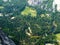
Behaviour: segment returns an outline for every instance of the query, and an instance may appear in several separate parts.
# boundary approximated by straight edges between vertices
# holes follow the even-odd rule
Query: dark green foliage
[[[36,17],[31,17],[30,15],[26,16],[21,15],[21,13],[25,8],[27,3],[26,0],[14,0],[11,2],[1,3],[0,5],[4,6],[4,7],[0,12],[4,15],[0,17],[0,28],[2,28],[5,33],[6,33],[8,37],[12,39],[16,44],[17,45],[45,45],[47,43],[52,43],[57,44],[55,35],[56,33],[60,33],[60,20],[59,22],[60,18],[60,12],[57,12],[53,13],[53,12],[48,10],[49,8],[50,7],[51,7],[51,10],[52,8],[52,3],[51,1],[52,1],[53,0],[49,1],[47,3],[49,6],[47,8],[47,11],[43,9],[40,9],[38,5],[38,7],[31,7],[35,9],[36,9],[37,15]],[[28,26],[29,27],[30,27],[32,32],[30,37],[28,34],[27,36],[26,31],[29,32]],[[42,5],[45,4],[44,2]],[[49,4],[50,2],[51,4]]]

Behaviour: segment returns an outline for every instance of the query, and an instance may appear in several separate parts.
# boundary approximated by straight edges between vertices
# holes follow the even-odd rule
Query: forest
[[[57,4],[54,5],[54,9],[53,6],[53,1],[55,0],[0,0],[0,45],[50,45],[48,44],[53,45],[60,45],[60,13],[57,9]]]

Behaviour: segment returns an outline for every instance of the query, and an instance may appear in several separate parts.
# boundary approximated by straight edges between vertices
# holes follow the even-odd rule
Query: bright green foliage
[[[60,34],[56,34],[57,40],[60,40]]]
[[[3,9],[5,7],[1,6],[0,5],[0,9]]]
[[[36,17],[37,13],[36,10],[29,7],[26,7],[24,11],[21,12],[21,14],[25,16],[30,15],[32,17]]]

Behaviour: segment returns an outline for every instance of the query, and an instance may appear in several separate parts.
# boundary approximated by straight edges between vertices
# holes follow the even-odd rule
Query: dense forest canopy
[[[60,45],[60,36],[59,38],[60,34],[60,11],[59,13],[60,10],[58,9],[59,7],[59,3],[56,3],[60,1],[56,0],[58,1],[54,0],[0,0],[0,31],[1,29],[0,34],[0,38],[1,36],[2,31],[1,33],[2,30],[4,33],[5,34],[2,34],[2,36],[5,35],[7,35],[8,38],[12,40],[9,41],[13,40],[14,42],[11,43],[15,43],[17,45],[49,45],[47,44],[56,45]],[[2,37],[3,38],[2,40],[6,39]]]

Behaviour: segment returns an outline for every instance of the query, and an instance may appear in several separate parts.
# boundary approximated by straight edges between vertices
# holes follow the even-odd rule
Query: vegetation
[[[57,40],[60,40],[60,34],[56,34]]]
[[[59,13],[56,9],[55,12],[52,11],[52,6],[53,0],[47,2],[48,6],[47,4],[47,8],[46,10],[44,6],[46,5],[46,2],[41,4],[43,6],[42,10],[40,7],[42,7],[38,5],[36,6],[32,6],[28,5],[27,1],[25,0],[17,0],[19,1],[15,0],[10,1],[12,2],[6,1],[8,2],[3,2],[2,0],[0,1],[4,3],[1,3],[0,6],[0,10],[1,8],[0,15],[0,28],[5,32],[8,37],[14,41],[16,45],[44,45],[48,43],[53,43],[51,44],[58,45],[59,43],[60,42],[56,40],[60,40],[60,36],[59,38],[60,34],[57,33],[60,33],[60,11]],[[50,8],[51,10],[49,10]]]

